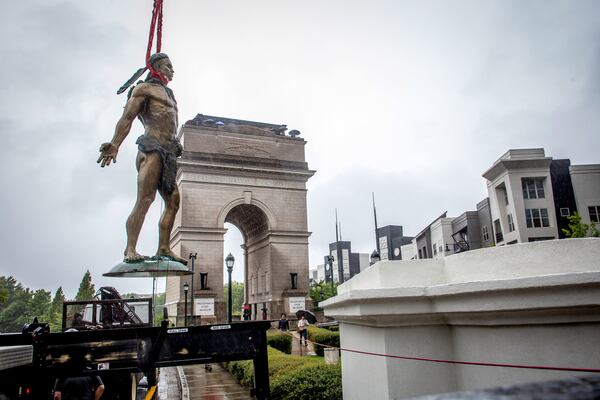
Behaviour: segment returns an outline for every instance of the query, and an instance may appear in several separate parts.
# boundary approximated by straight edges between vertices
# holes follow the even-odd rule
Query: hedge
[[[290,373],[283,374],[273,379],[270,385],[271,391],[271,395],[273,399],[293,400],[327,400],[342,399],[342,391],[341,368],[339,364],[332,365],[320,364],[321,365],[306,366]]]
[[[273,399],[342,399],[341,372],[341,364],[331,365],[326,365],[322,358],[305,356],[288,355],[269,346],[268,351],[270,386]],[[241,384],[252,387],[253,383],[253,364],[251,360],[228,362],[228,369]]]
[[[267,332],[267,344],[270,346],[287,354],[291,354],[292,348],[292,339],[291,335],[278,331],[271,330]]]
[[[340,347],[339,332],[335,332],[322,328],[312,326],[308,326],[308,339],[312,342],[318,343],[335,347]],[[315,352],[318,356],[323,356],[324,354],[323,346],[313,345]]]

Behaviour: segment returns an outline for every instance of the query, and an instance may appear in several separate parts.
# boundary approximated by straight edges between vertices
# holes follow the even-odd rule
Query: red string
[[[162,42],[162,33],[163,13],[163,0],[160,0],[159,5],[158,16],[157,37],[157,52],[161,52]]]
[[[414,357],[394,355],[362,351],[358,350],[342,348],[310,341],[309,342],[313,345],[322,346],[320,347],[336,349],[347,352],[374,356],[408,360],[441,363],[459,364],[463,365],[486,366],[509,368],[531,369],[548,370],[564,371],[581,372],[600,373],[600,369],[552,366],[525,365],[521,364],[511,364],[482,362],[475,362],[452,360],[437,359],[420,357]],[[287,334],[294,338],[294,334],[288,333]]]
[[[368,355],[401,359],[419,361],[423,361],[439,363],[446,363],[467,365],[488,366],[510,368],[532,369],[566,371],[583,372],[600,373],[600,369],[567,367],[551,366],[528,365],[516,364],[491,363],[487,362],[473,362],[453,360],[435,359],[430,358],[414,357],[402,356],[368,352],[350,349],[338,348],[342,351]],[[326,347],[332,347],[331,345]]]
[[[148,43],[146,55],[146,65],[149,71],[151,77],[155,77],[162,81],[165,85],[168,83],[168,79],[162,74],[154,69],[149,63],[149,59],[150,59],[155,30],[156,30],[156,43],[157,53],[161,51],[162,43],[162,32],[163,10],[163,0],[154,0],[151,22],[150,26]]]

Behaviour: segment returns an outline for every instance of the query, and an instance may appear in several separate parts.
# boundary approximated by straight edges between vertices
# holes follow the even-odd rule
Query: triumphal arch
[[[245,302],[250,304],[251,319],[275,319],[283,312],[290,313],[301,307],[308,307],[308,243],[306,182],[316,171],[309,170],[305,158],[305,143],[297,130],[287,131],[286,126],[211,116],[198,114],[194,119],[185,123],[178,134],[184,149],[178,164],[177,183],[182,198],[171,237],[171,249],[185,259],[195,253],[193,295],[188,288],[188,314],[193,321],[205,323],[221,322],[227,320],[227,307],[223,289],[224,247],[225,222],[238,226],[243,236],[244,265],[236,264],[235,268],[245,268]],[[185,305],[184,282],[192,287],[191,276],[167,277],[166,305],[172,320],[181,323]]]

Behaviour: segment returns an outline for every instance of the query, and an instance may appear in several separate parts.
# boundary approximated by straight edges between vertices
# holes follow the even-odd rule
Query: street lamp
[[[330,255],[326,256],[325,257],[327,271],[328,269],[330,273],[331,283],[331,295],[333,296],[335,295],[334,290],[334,282],[333,269],[333,265],[334,257]]]
[[[378,251],[376,250],[374,250],[371,255],[371,265],[372,265],[380,261],[380,255]]]
[[[232,275],[233,267],[235,260],[232,254],[230,253],[225,259],[228,275],[228,322],[231,323],[232,321]]]
[[[194,284],[195,264],[195,260],[197,256],[197,253],[191,253],[190,252],[189,257],[191,260],[191,269],[192,273],[191,278],[191,305],[190,309],[191,309],[192,320],[192,324],[194,324]]]
[[[185,284],[184,282],[183,288],[185,296],[184,309],[184,326],[187,326],[187,310],[188,294],[189,286],[187,282]]]

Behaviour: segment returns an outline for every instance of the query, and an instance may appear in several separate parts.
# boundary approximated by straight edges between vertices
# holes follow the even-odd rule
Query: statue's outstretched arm
[[[129,133],[133,122],[141,111],[146,99],[144,87],[136,87],[133,92],[131,97],[126,104],[124,110],[123,114],[116,125],[115,132],[111,142],[103,143],[100,147],[99,151],[101,153],[97,161],[103,167],[116,162],[116,158],[120,145]]]

